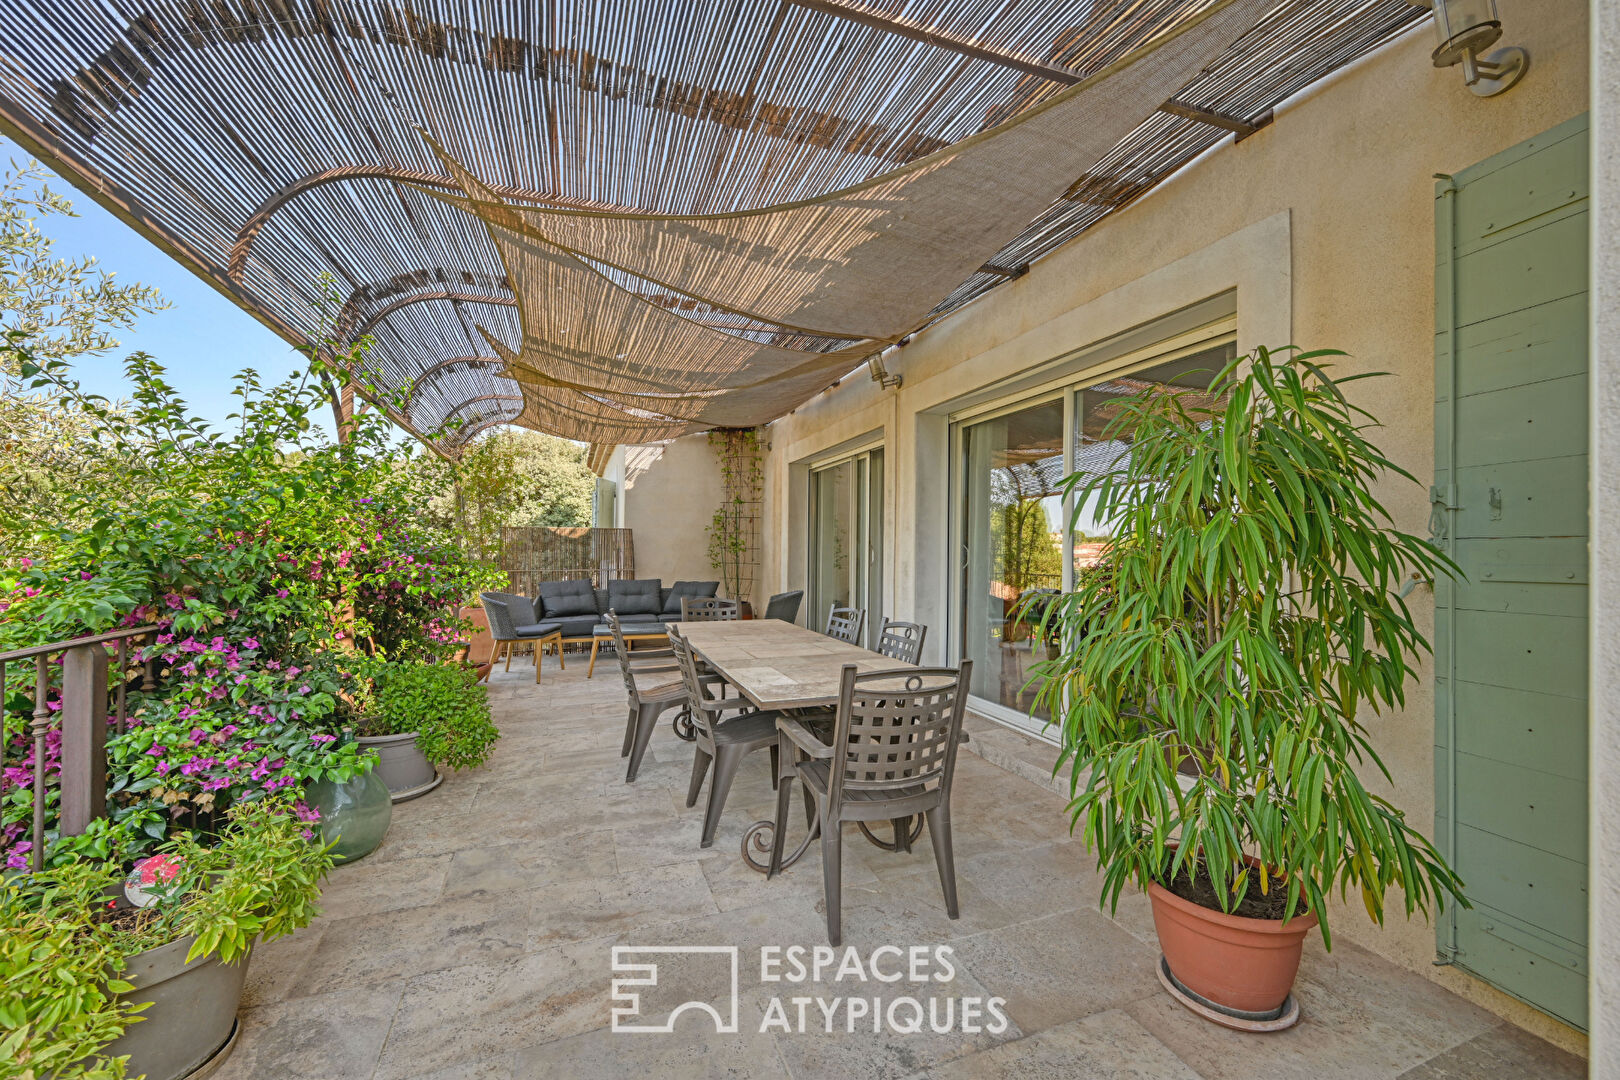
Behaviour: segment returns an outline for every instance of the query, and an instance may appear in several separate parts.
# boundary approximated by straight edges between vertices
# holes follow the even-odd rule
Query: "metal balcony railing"
[[[106,741],[109,727],[121,734],[128,728],[127,694],[131,683],[138,675],[143,691],[155,688],[155,662],[138,660],[139,650],[131,646],[138,639],[150,639],[160,628],[146,625],[0,653],[0,696],[5,692],[9,665],[32,661],[34,702],[30,724],[33,753],[33,810],[31,859],[34,872],[44,869],[47,796],[47,739],[53,726],[61,730],[58,824],[59,836],[83,834],[94,820],[105,815],[107,786]],[[0,731],[0,749],[9,744],[10,731]],[[60,709],[52,709],[53,691],[59,691]],[[0,706],[0,725],[8,719]]]

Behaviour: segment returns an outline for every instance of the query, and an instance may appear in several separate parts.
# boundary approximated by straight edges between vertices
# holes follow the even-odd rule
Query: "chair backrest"
[[[926,627],[917,623],[898,621],[885,619],[881,630],[877,652],[887,657],[909,664],[920,664],[923,644],[926,636]]]
[[[719,722],[719,710],[712,710],[707,707],[712,700],[699,678],[696,661],[691,648],[680,633],[672,627],[668,639],[680,670],[694,722],[700,735],[707,741],[712,741],[714,725]]]
[[[866,799],[888,793],[900,798],[920,787],[935,787],[948,801],[971,672],[971,661],[964,660],[959,668],[909,668],[862,673],[852,664],[843,667],[833,743],[835,754],[829,776],[830,806],[839,806],[846,793],[860,791]]]
[[[796,622],[797,616],[804,594],[804,589],[774,595],[769,599],[764,616],[767,619],[775,619],[792,623]]]
[[[863,609],[848,607],[842,608],[835,605],[830,610],[825,632],[829,636],[854,644],[858,644],[864,622],[865,614]]]
[[[741,616],[739,603],[735,600],[720,598],[703,598],[683,597],[681,601],[681,621],[686,622],[739,620]]]
[[[514,622],[509,606],[498,594],[486,592],[480,596],[489,624],[492,637],[498,641],[509,641],[517,639]]]
[[[639,705],[639,696],[631,664],[630,653],[624,638],[622,626],[615,610],[609,609],[604,618],[610,629],[614,644],[617,662],[632,706]]]

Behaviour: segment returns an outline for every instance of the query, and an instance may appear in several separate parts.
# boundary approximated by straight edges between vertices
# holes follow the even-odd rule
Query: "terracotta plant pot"
[[[489,632],[487,615],[481,606],[469,606],[459,609],[459,617],[473,624],[473,628],[468,635],[465,662],[480,669],[489,666],[494,646],[494,642]]]
[[[415,731],[396,735],[359,737],[357,741],[362,748],[376,750],[378,758],[375,774],[382,779],[395,803],[406,801],[420,796],[437,787],[442,780],[436,769],[417,746]]]
[[[1315,914],[1297,916],[1287,922],[1230,915],[1188,901],[1153,882],[1148,887],[1158,937],[1171,974],[1184,988],[1224,1009],[1257,1016],[1281,1010],[1289,994],[1299,967],[1305,937],[1318,926]]]
[[[190,936],[130,957],[122,977],[136,987],[123,997],[135,1001],[153,1003],[127,1031],[102,1051],[109,1056],[129,1055],[129,1075],[145,1074],[147,1080],[178,1080],[183,1077],[202,1077],[214,1071],[234,1049],[237,1013],[250,954],[238,958],[234,963],[224,964],[216,957],[201,958],[188,964],[184,959],[194,940]]]

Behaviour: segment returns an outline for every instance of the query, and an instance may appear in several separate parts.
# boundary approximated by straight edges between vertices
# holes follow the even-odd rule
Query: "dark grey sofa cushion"
[[[533,637],[544,636],[560,630],[562,623],[554,621],[547,621],[524,625],[519,625],[514,628],[520,637]]]
[[[572,616],[555,620],[559,625],[562,636],[567,639],[592,639],[595,627],[600,623],[599,617],[593,613],[588,615]]]
[[[608,607],[622,618],[638,615],[657,615],[661,610],[660,599],[661,579],[635,579],[631,580],[613,580],[608,583]]]
[[[716,597],[719,585],[719,581],[677,581],[668,590],[663,607],[663,613],[679,616],[681,612],[681,599],[686,596],[694,599]]]
[[[565,581],[543,582],[539,585],[539,597],[544,609],[541,615],[545,620],[598,614],[595,593],[589,581]]]

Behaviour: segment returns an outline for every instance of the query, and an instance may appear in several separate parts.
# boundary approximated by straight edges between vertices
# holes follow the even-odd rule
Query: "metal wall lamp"
[[[1432,56],[1435,66],[1439,68],[1462,65],[1466,85],[1478,96],[1485,97],[1497,95],[1511,88],[1523,77],[1529,67],[1529,54],[1524,48],[1515,46],[1506,47],[1485,55],[1480,54],[1501,38],[1502,28],[1495,0],[1409,0],[1413,5],[1433,9],[1437,44]]]

